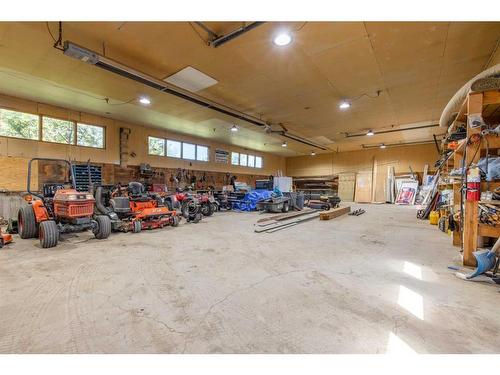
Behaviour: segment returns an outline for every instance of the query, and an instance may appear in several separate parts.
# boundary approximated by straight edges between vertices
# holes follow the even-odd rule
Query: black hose
[[[103,190],[102,186],[98,186],[96,189],[95,196],[95,205],[98,212],[102,214],[107,214],[112,211],[105,207],[102,201],[102,190]]]

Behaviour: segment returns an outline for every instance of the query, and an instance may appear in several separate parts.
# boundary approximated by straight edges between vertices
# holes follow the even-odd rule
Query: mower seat
[[[125,197],[117,197],[110,199],[110,204],[112,207],[114,212],[119,213],[128,213],[131,211],[130,206],[130,202],[129,198]]]

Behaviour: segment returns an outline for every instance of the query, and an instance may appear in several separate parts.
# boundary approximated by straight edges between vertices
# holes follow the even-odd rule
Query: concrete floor
[[[252,227],[258,216],[254,213],[220,213],[199,223],[138,234],[118,234],[105,241],[94,240],[87,233],[71,237],[54,249],[40,249],[37,240],[21,240],[16,236],[15,243],[0,251],[0,352],[17,353],[378,353],[410,351],[421,353],[492,353],[500,351],[500,321],[498,287],[459,280],[447,269],[456,253],[447,236],[425,222],[416,220],[414,209],[385,205],[362,205],[368,212],[360,217],[345,216],[329,221],[312,221],[271,234],[255,234]]]

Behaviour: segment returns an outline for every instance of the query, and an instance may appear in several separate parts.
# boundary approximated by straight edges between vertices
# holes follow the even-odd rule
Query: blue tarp
[[[234,202],[233,209],[243,211],[252,211],[256,209],[257,202],[263,200],[271,198],[273,191],[263,190],[253,190],[247,193],[246,193],[243,199],[238,201]]]

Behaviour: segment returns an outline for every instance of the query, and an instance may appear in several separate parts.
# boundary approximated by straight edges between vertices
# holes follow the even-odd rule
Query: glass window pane
[[[255,156],[253,155],[248,155],[248,166],[250,167],[254,167],[255,165]]]
[[[167,156],[170,157],[181,158],[181,142],[169,140],[167,140]]]
[[[39,116],[20,112],[3,109],[0,109],[0,136],[5,136],[28,139],[37,140],[39,139]]]
[[[240,154],[240,165],[243,166],[247,166],[247,155],[245,154]]]
[[[258,168],[262,168],[262,157],[256,156],[255,161],[255,167]]]
[[[184,159],[195,160],[195,146],[194,144],[184,143],[182,145],[182,158]]]
[[[151,155],[165,156],[165,140],[161,138],[152,137],[148,137],[148,153]]]
[[[101,148],[104,148],[104,127],[85,124],[77,123],[77,145],[82,146]]]
[[[197,145],[196,148],[196,160],[201,161],[208,161],[208,147],[204,146]]]
[[[234,165],[239,165],[239,153],[233,152],[232,151],[231,158],[231,164]]]
[[[52,142],[67,144],[74,144],[74,131],[75,123],[72,121],[62,120],[44,116],[42,119],[42,132],[43,136],[42,140]]]

